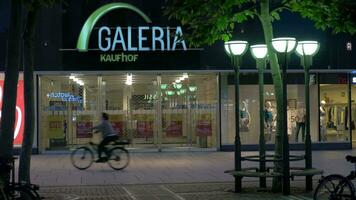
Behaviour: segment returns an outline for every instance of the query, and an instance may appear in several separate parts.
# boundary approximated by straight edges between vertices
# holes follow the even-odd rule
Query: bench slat
[[[230,171],[229,173],[234,176],[245,177],[280,177],[284,175],[282,173],[272,172],[262,172],[246,171]]]
[[[291,177],[292,176],[310,176],[323,174],[323,170],[318,170],[320,169],[311,168],[313,169],[305,169],[293,171],[290,172]]]

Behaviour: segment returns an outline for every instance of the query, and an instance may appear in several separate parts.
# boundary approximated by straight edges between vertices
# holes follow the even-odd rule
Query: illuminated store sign
[[[356,76],[354,77],[352,77],[352,83],[355,84],[356,84]]]
[[[168,27],[148,26],[130,27],[132,26],[124,27],[118,26],[113,29],[106,26],[99,27],[97,42],[99,50],[104,53],[99,56],[100,62],[135,62],[138,58],[138,54],[133,54],[131,53],[127,54],[122,52],[136,52],[159,51],[175,51],[179,45],[181,49],[185,51],[187,50],[186,43],[182,37],[183,35],[182,27],[178,26],[174,28]],[[106,14],[111,11],[119,9],[126,9],[134,12],[144,19],[145,23],[152,23],[151,19],[144,13],[136,7],[130,4],[118,2],[104,5],[96,10],[88,17],[81,30],[77,43],[77,50],[80,52],[87,52],[91,33],[98,20]],[[124,51],[119,53],[114,53],[114,51]]]
[[[47,98],[56,98],[61,100],[62,101],[67,102],[71,102],[82,103],[83,102],[83,98],[81,96],[77,96],[67,92],[66,93],[62,92],[50,92],[52,93],[47,93]]]
[[[23,80],[19,80],[18,82],[17,91],[16,110],[16,116],[15,125],[14,130],[15,128],[14,135],[14,146],[21,146],[23,138],[24,130],[24,87]],[[0,80],[0,106],[3,106],[2,105],[3,89],[3,85],[4,81],[2,80]],[[1,117],[1,107],[0,108],[0,119]]]

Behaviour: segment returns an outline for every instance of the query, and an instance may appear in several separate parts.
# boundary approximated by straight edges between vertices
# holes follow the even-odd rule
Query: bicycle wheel
[[[314,196],[314,200],[354,200],[355,190],[353,185],[350,180],[349,180],[345,177],[344,176],[335,174],[336,175],[330,175],[323,178],[318,185],[315,191]]]
[[[94,155],[92,151],[89,148],[85,147],[80,147],[76,149],[71,153],[71,163],[74,164],[72,165],[78,169],[83,170],[84,170],[90,167],[92,164],[94,160]]]
[[[127,167],[130,161],[130,157],[128,151],[125,149],[121,147],[113,147],[109,152],[109,156],[108,161],[107,161],[110,167],[116,170],[121,170]]]
[[[15,186],[9,194],[10,198],[8,199],[19,200],[39,200],[42,198],[39,198],[32,193],[28,188],[20,186]]]

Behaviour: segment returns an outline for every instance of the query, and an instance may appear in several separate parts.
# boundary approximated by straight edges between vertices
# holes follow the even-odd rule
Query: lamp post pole
[[[284,120],[283,127],[283,194],[285,195],[289,195],[290,193],[290,176],[289,167],[290,169],[289,160],[289,149],[288,132],[287,125],[288,121],[287,114],[287,97],[288,99],[287,92],[287,76],[288,60],[288,56],[289,56],[287,52],[284,52],[284,64],[282,68],[282,76],[283,84],[282,82],[283,92],[282,91],[283,99],[283,122]]]
[[[237,171],[241,171],[241,144],[239,123],[240,121],[240,110],[239,101],[240,97],[239,92],[239,79],[240,71],[239,60],[238,56],[233,56],[235,67],[234,65],[235,73],[235,122],[235,149],[235,153],[234,151],[235,157],[235,170]],[[235,192],[241,192],[242,184],[242,177],[236,176],[235,177]]]
[[[309,88],[310,80],[309,73],[310,65],[303,65],[304,67],[305,95],[306,114],[305,125],[306,134],[305,141],[305,164],[307,169],[311,169],[312,167],[312,159],[311,144],[310,125],[310,111],[309,92]],[[306,190],[308,191],[312,191],[313,189],[312,176],[306,176]],[[311,62],[311,56],[303,56],[302,61],[303,59],[305,64],[306,59],[310,60]]]
[[[310,101],[309,96],[310,78],[309,73],[310,67],[312,64],[312,56],[316,54],[318,52],[319,48],[319,43],[316,41],[299,41],[296,50],[297,55],[300,56],[301,60],[301,65],[303,66],[304,70],[305,92],[305,107],[306,111],[305,118],[305,128],[306,132],[305,143],[305,165],[307,169],[311,169],[312,167],[312,151],[311,146],[310,123]],[[313,191],[312,177],[313,176],[306,176],[306,190],[308,191]]]
[[[230,42],[225,42],[224,47],[225,45],[225,50],[230,57],[232,65],[234,66],[235,76],[235,131],[235,140],[234,161],[235,171],[241,171],[241,148],[240,131],[239,126],[240,118],[239,95],[239,80],[241,59],[242,55],[246,52],[248,44],[248,42],[244,41],[228,41]],[[242,177],[235,176],[235,192],[241,192],[242,184]]]
[[[265,162],[266,152],[264,130],[264,95],[263,97],[264,91],[264,76],[265,60],[263,59],[257,59],[256,62],[258,70],[259,78],[259,92],[260,112],[260,133],[259,142],[260,166],[260,171],[264,172],[265,170],[266,172],[266,164]],[[260,177],[260,187],[262,188],[266,188],[266,178],[264,177]]]
[[[290,195],[290,176],[289,153],[289,148],[288,131],[287,126],[288,122],[287,109],[287,74],[288,62],[290,54],[294,49],[296,45],[296,38],[284,37],[282,38],[278,38],[272,39],[272,46],[276,52],[280,53],[281,63],[285,63],[282,66],[282,98],[283,96],[282,105],[283,103],[282,110],[282,130],[283,138],[282,136],[283,143],[282,141],[283,154],[282,158],[283,162],[283,185],[282,189],[284,195]]]
[[[260,44],[258,45],[254,45],[250,47],[252,56],[256,59],[256,65],[258,70],[259,96],[259,101],[260,117],[259,121],[260,126],[259,145],[259,154],[260,160],[259,165],[259,169],[262,173],[266,171],[266,165],[265,161],[266,155],[265,138],[264,131],[264,79],[264,71],[266,63],[267,51],[267,46],[264,44]],[[260,187],[262,188],[266,188],[266,177],[260,177]]]

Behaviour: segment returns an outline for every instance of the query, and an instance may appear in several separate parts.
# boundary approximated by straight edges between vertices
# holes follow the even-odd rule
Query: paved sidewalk
[[[311,199],[311,194],[303,193],[304,183],[304,178],[300,177],[291,182],[293,196],[285,196],[257,191],[258,183],[256,178],[243,178],[244,193],[238,194],[231,192],[233,185],[233,177],[224,173],[225,170],[232,169],[234,157],[233,152],[153,152],[148,153],[131,153],[131,163],[124,171],[114,171],[105,163],[94,163],[92,167],[83,171],[76,169],[70,164],[70,154],[51,154],[33,155],[31,169],[31,182],[41,186],[40,193],[49,200],[106,199],[144,200],[167,199],[183,200],[206,199],[228,199],[254,200],[265,199],[302,200]],[[325,174],[335,173],[340,174],[348,174],[353,169],[353,165],[345,161],[345,155],[356,155],[356,151],[313,151],[313,163],[314,167],[325,170]],[[243,167],[257,166],[258,163],[243,162]],[[305,162],[291,162],[291,166],[303,166]],[[258,152],[243,152],[243,155],[253,155]],[[315,185],[320,176],[317,176],[313,178]],[[291,154],[304,154],[300,150]],[[268,186],[272,185],[268,181]]]
[[[245,190],[241,193],[234,193],[230,191],[234,188],[233,183],[183,183],[181,184],[160,184],[138,185],[117,185],[97,186],[53,187],[47,187],[41,188],[41,193],[46,199],[53,200],[79,200],[77,199],[86,200],[130,200],[202,200],[200,199],[209,200],[230,200],[234,199],[245,200],[258,200],[262,199],[267,200],[311,200],[311,193],[305,194],[300,190],[292,189],[295,195],[283,196],[280,194],[275,194],[268,192],[261,192],[251,188]]]
[[[134,184],[169,183],[214,182],[233,182],[233,177],[223,172],[233,168],[233,152],[157,152],[155,153],[131,153],[131,163],[124,171],[114,171],[105,163],[94,163],[89,169],[82,171],[73,167],[70,162],[69,154],[60,154],[34,155],[32,158],[31,173],[31,181],[42,186],[99,185]],[[313,163],[314,167],[325,170],[325,174],[335,173],[342,174],[347,174],[355,166],[345,161],[345,156],[349,154],[356,155],[356,151],[349,150],[347,151],[313,151]],[[258,163],[248,162],[243,162],[243,167],[257,166]],[[291,166],[304,166],[304,161],[291,162]],[[244,178],[244,182],[256,181],[256,178]],[[255,154],[257,152],[245,152],[242,154],[247,155]],[[293,152],[293,154],[301,154],[304,152]],[[315,177],[317,180],[320,176]]]

